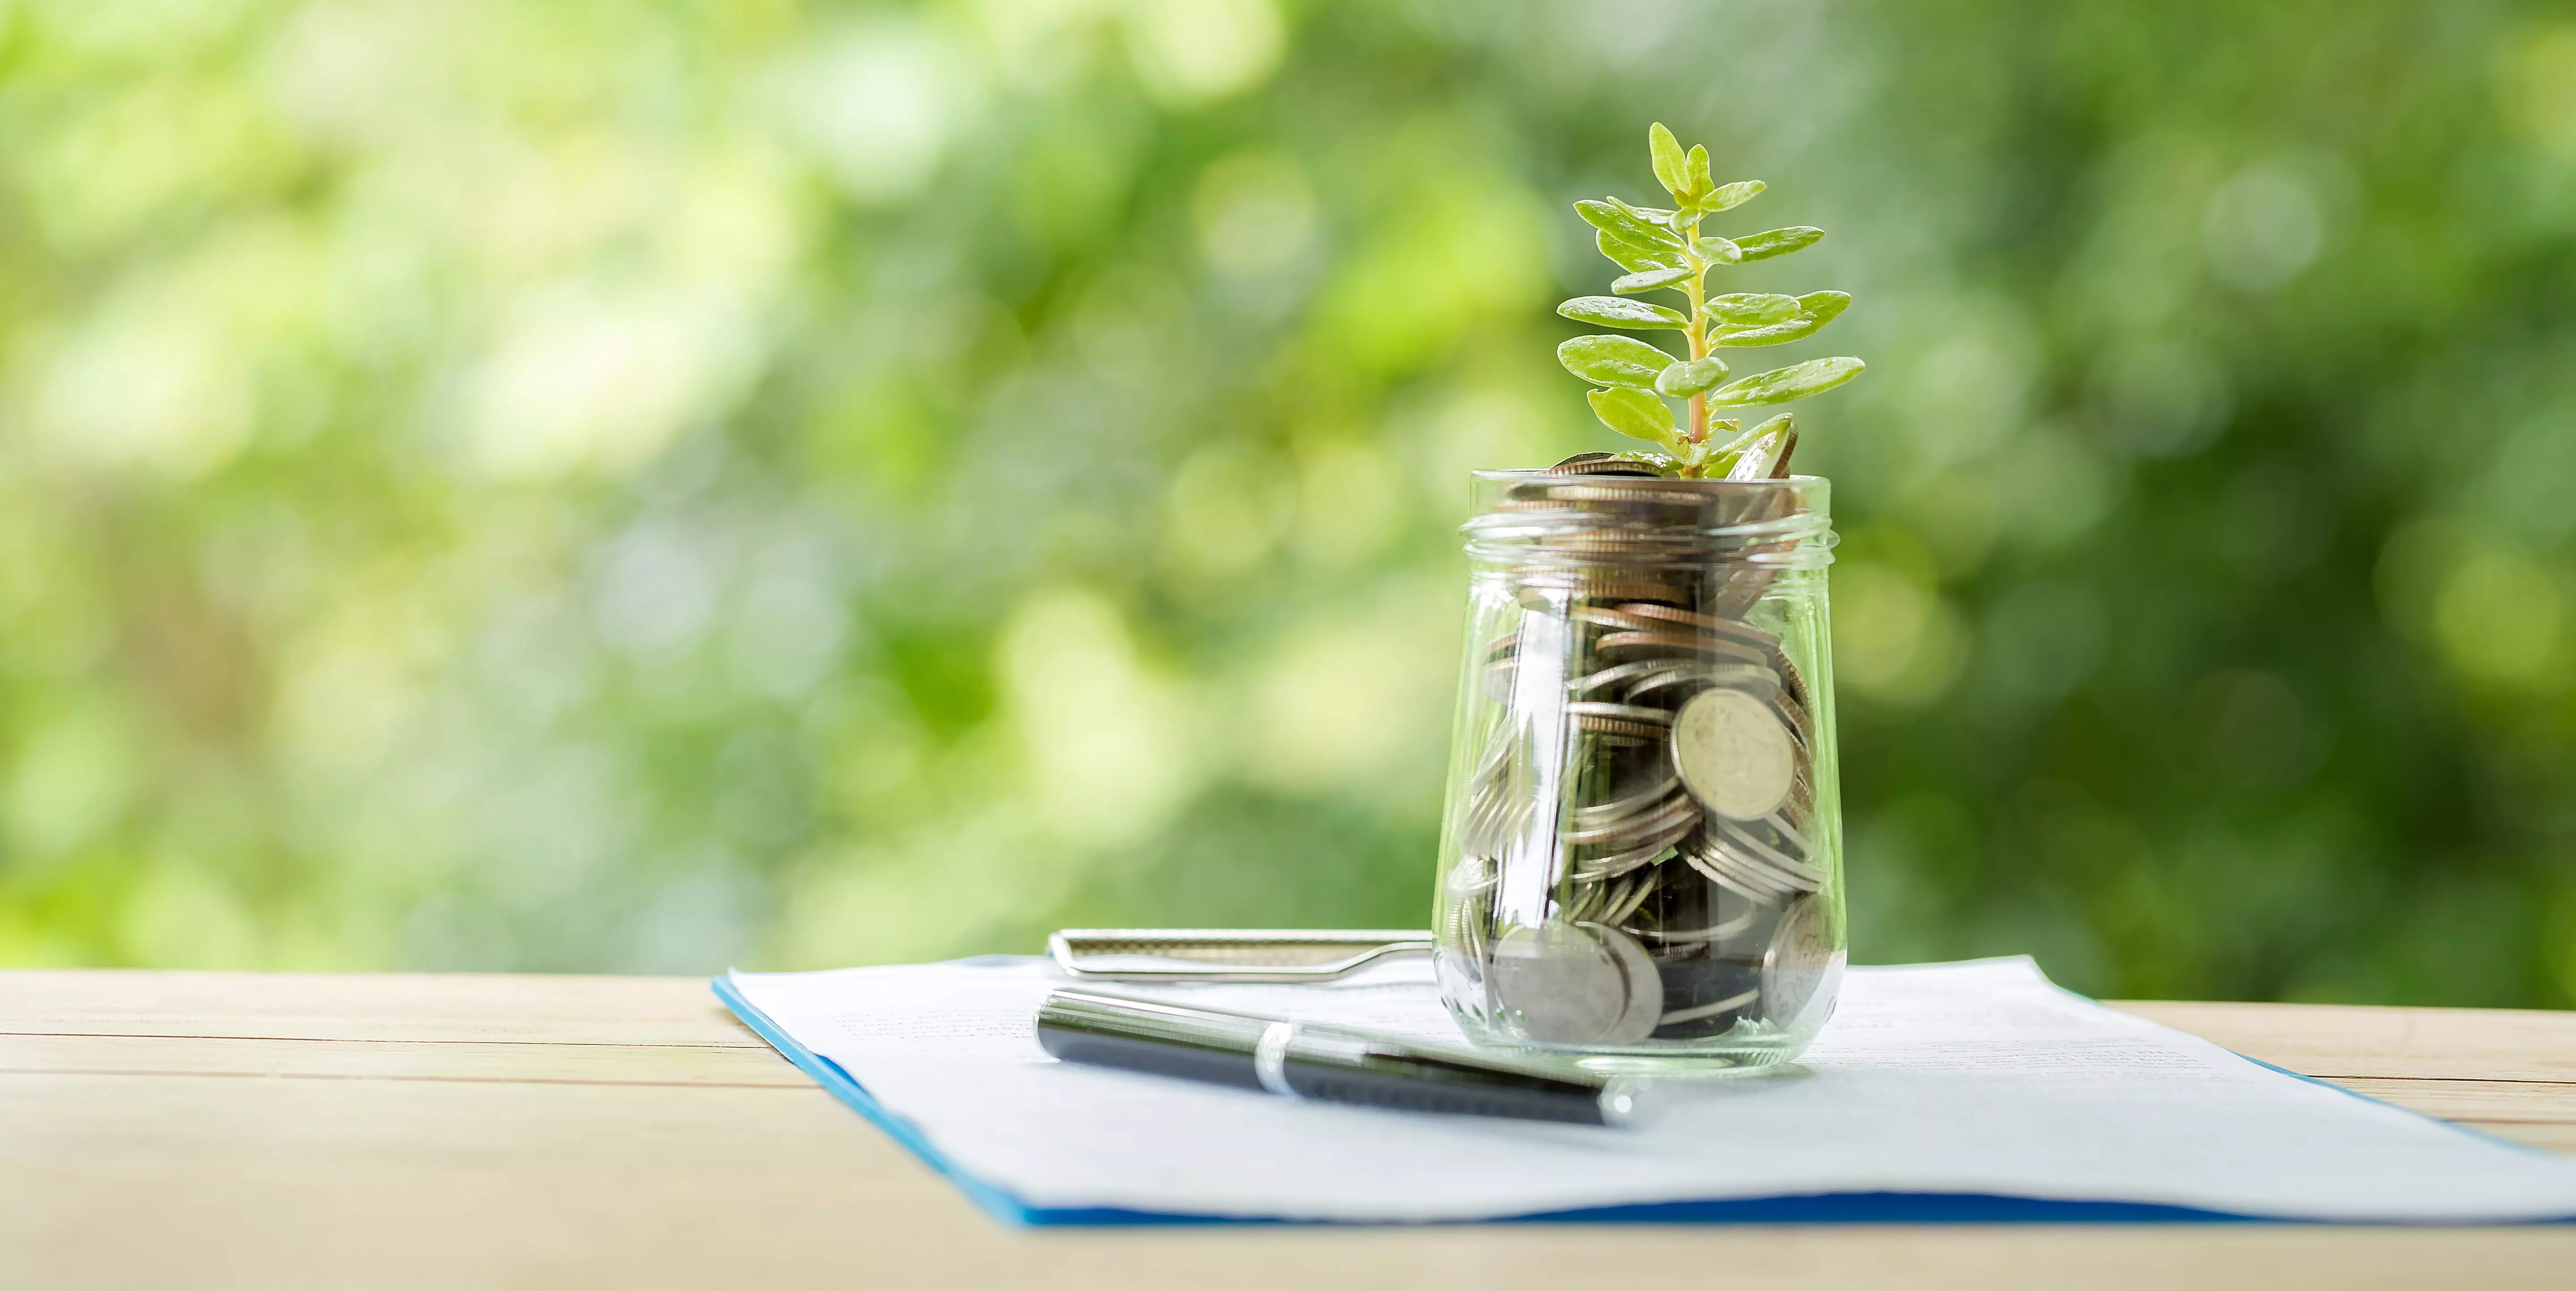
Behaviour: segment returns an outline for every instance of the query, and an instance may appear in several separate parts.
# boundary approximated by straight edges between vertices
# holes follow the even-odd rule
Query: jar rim
[[[1505,483],[1552,481],[1568,483],[1583,481],[1608,484],[1614,482],[1621,487],[1678,488],[1716,492],[1734,491],[1759,492],[1773,489],[1828,484],[1828,477],[1801,474],[1756,480],[1690,479],[1665,476],[1581,476],[1555,472],[1542,468],[1510,468],[1506,469],[1476,469],[1469,472],[1474,479]]]

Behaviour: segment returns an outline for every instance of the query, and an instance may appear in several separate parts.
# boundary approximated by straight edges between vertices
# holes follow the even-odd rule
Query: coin
[[[1793,662],[1782,652],[1775,652],[1770,664],[1781,674],[1785,693],[1803,709],[1809,702],[1809,693],[1802,675]]]
[[[1607,452],[1589,452],[1572,456],[1547,469],[1549,474],[1588,476],[1627,476],[1660,477],[1662,472],[1658,464]]]
[[[1609,718],[1660,725],[1668,724],[1674,719],[1672,710],[1665,708],[1597,701],[1573,701],[1566,705],[1567,712],[1579,717]]]
[[[1771,696],[1773,709],[1787,726],[1800,747],[1804,748],[1812,744],[1809,718],[1803,707],[1789,700],[1784,692]]]
[[[1619,631],[1655,632],[1659,626],[1651,619],[1616,610],[1596,608],[1582,608],[1574,611],[1570,616],[1575,621]]]
[[[1820,999],[1830,1011],[1833,992],[1821,989],[1840,972],[1843,955],[1835,946],[1828,911],[1818,896],[1807,896],[1793,903],[1782,915],[1762,964],[1762,1008],[1765,1020],[1784,1028],[1803,1025],[1809,1004]]]
[[[1785,842],[1762,825],[1713,818],[1704,832],[1711,842],[1767,880],[1777,881],[1800,891],[1815,891],[1821,886],[1822,877],[1801,858],[1785,850]]]
[[[1607,948],[1622,970],[1626,1006],[1619,1020],[1600,1038],[1599,1043],[1632,1044],[1646,1040],[1661,1020],[1664,990],[1656,964],[1636,941],[1614,927],[1601,923],[1586,923],[1580,926],[1595,934]]]
[[[1616,877],[1634,871],[1674,853],[1674,836],[1667,835],[1651,839],[1631,849],[1582,861],[1569,871],[1570,877],[1580,882],[1592,882]],[[1685,834],[1689,831],[1686,825],[1681,832]]]
[[[1569,814],[1570,822],[1579,826],[1603,824],[1657,808],[1679,789],[1678,777],[1667,771],[1650,782],[1646,788],[1603,803],[1574,809]]]
[[[1662,807],[1626,817],[1567,830],[1560,835],[1566,844],[1579,846],[1613,844],[1626,840],[1673,833],[1697,820],[1699,807],[1686,796],[1674,796]]]
[[[1731,661],[1719,661],[1668,668],[1638,679],[1622,695],[1628,702],[1661,706],[1675,705],[1700,689],[1720,685],[1747,691],[1765,699],[1778,690],[1779,675],[1763,665]]]
[[[1656,1036],[1676,1039],[1712,1036],[1731,1030],[1747,1008],[1760,1000],[1758,965],[1728,959],[1698,959],[1660,964],[1665,987]]]
[[[1778,650],[1781,644],[1777,636],[1759,627],[1739,619],[1715,617],[1664,605],[1643,604],[1616,606],[1617,612],[1636,617],[1690,627],[1703,632],[1730,636],[1767,651]]]
[[[1604,653],[1636,651],[1640,653],[1673,654],[1703,654],[1759,665],[1768,662],[1760,652],[1744,644],[1719,638],[1679,634],[1622,631],[1605,634],[1595,644],[1595,648]]]
[[[1744,620],[1699,614],[1672,606],[1646,603],[1617,606],[1612,613],[1656,623],[1678,624],[1729,637],[1763,652],[1765,664],[1779,675],[1783,688],[1796,703],[1803,705],[1807,702],[1807,692],[1802,673],[1788,657],[1779,636]]]
[[[1695,797],[1713,812],[1739,820],[1753,820],[1778,810],[1789,797],[1796,772],[1796,754],[1788,732],[1769,704],[1741,691],[1715,687],[1691,698],[1674,717],[1672,747],[1676,772]]]
[[[1670,729],[1665,723],[1654,723],[1577,713],[1574,717],[1577,728],[1597,735],[1626,737],[1644,741],[1661,741]]]
[[[1759,907],[1749,906],[1733,917],[1703,928],[1672,930],[1642,930],[1639,935],[1668,946],[1702,945],[1725,941],[1741,935],[1752,926],[1760,912]]]
[[[1489,890],[1499,881],[1498,866],[1489,858],[1471,855],[1462,858],[1451,870],[1444,886],[1451,892],[1464,897]]]
[[[1630,507],[1673,507],[1697,509],[1704,505],[1699,496],[1686,491],[1631,485],[1605,484],[1558,484],[1547,486],[1545,496],[1558,502],[1619,504]],[[1696,541],[1687,534],[1659,535],[1669,541]]]
[[[1523,1032],[1534,1042],[1577,1044],[1598,1043],[1620,1027],[1627,1014],[1629,987],[1627,966],[1594,930],[1552,921],[1541,926],[1515,926],[1494,941],[1489,981],[1501,1009],[1518,1017]]]
[[[1575,679],[1567,684],[1569,693],[1580,694],[1633,682],[1664,672],[1675,670],[1677,666],[1673,661],[1665,659],[1646,659],[1615,665]]]
[[[1771,903],[1795,896],[1795,888],[1734,856],[1703,832],[1689,839],[1678,851],[1687,865],[1717,884],[1753,901]]]

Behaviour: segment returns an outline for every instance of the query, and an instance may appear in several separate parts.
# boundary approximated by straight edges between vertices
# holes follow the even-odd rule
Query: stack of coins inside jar
[[[1604,454],[1513,477],[1468,528],[1486,603],[1472,651],[1440,904],[1443,982],[1453,1008],[1487,1038],[1554,1046],[1654,1049],[1789,1034],[1829,999],[1840,962],[1838,824],[1831,816],[1831,720],[1800,657],[1816,660],[1823,620],[1822,563],[1831,538],[1809,495],[1786,480],[1731,487],[1657,478],[1649,468]]]

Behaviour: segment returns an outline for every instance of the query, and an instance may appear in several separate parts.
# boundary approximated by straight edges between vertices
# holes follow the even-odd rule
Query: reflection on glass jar
[[[1464,1031],[1480,1043],[1571,1052],[1593,1065],[1640,1068],[1782,1063],[1803,1050],[1832,1011],[1844,959],[1840,821],[1825,588],[1832,544],[1825,480],[1706,481],[1577,472],[1573,465],[1553,472],[1478,472],[1466,542],[1472,565],[1468,635],[1435,902],[1440,989]]]

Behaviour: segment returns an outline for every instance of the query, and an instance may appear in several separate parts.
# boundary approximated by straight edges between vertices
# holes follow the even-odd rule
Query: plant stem
[[[1694,215],[1685,232],[1685,255],[1692,272],[1687,280],[1687,296],[1690,307],[1690,324],[1686,333],[1689,343],[1690,359],[1696,361],[1707,357],[1708,350],[1702,277],[1708,268],[1689,247],[1696,244],[1699,219]],[[1686,441],[1695,446],[1704,444],[1708,433],[1708,411],[1704,393],[1695,393],[1689,397],[1689,420]],[[1703,463],[1690,469],[1693,475],[1705,473]]]

